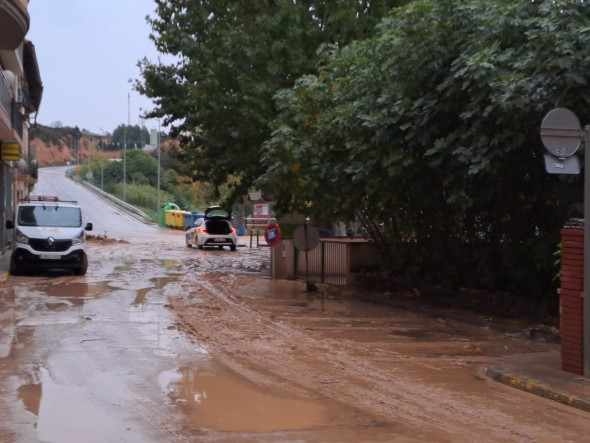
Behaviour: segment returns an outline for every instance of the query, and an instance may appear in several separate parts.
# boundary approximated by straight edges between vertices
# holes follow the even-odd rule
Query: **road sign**
[[[319,234],[318,230],[314,227],[306,224],[301,226],[297,227],[293,235],[293,242],[295,246],[300,250],[305,252],[310,251],[316,247],[319,243]]]
[[[581,125],[576,115],[568,109],[564,108],[556,108],[546,114],[541,125],[541,138],[544,145],[547,150],[556,157],[561,158],[565,158],[574,154],[580,146],[582,139]]]
[[[559,158],[554,156],[550,154],[544,154],[545,164],[546,171],[551,174],[580,174],[580,163],[578,157],[574,155],[566,158]]]
[[[279,226],[276,224],[269,224],[266,228],[264,233],[264,237],[267,244],[271,247],[278,245],[281,240],[281,232]]]
[[[16,161],[20,160],[20,145],[17,143],[2,143],[1,146],[1,161]]]

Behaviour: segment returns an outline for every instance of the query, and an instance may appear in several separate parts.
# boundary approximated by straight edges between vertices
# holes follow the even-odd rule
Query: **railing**
[[[151,217],[144,212],[133,206],[128,204],[112,195],[105,192],[99,188],[85,181],[81,180],[80,183],[88,188],[92,191],[98,194],[102,197],[111,201],[115,204],[136,215],[147,221]]]
[[[1,69],[0,71],[0,108],[3,109],[5,114],[8,118],[12,127],[16,132],[20,139],[23,139],[24,118],[19,110],[17,105],[13,98],[13,95],[9,83]]]
[[[20,139],[22,140],[23,136],[24,118],[14,101],[12,101],[12,117],[11,119],[13,128],[16,132]]]
[[[12,108],[13,96],[8,82],[1,69],[0,70],[0,108],[4,109],[5,114],[8,116],[10,121],[12,121]]]

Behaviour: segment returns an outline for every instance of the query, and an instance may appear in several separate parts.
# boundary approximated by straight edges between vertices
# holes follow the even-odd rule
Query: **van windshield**
[[[19,208],[17,218],[18,224],[22,226],[57,227],[82,227],[82,217],[80,208],[76,207],[46,206],[23,206]]]

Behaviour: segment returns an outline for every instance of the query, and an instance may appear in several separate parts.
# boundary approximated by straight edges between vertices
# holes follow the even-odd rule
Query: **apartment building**
[[[4,251],[9,240],[5,227],[5,221],[13,217],[16,202],[27,195],[37,180],[37,167],[34,155],[30,152],[28,135],[31,118],[35,116],[39,108],[42,96],[43,88],[33,43],[25,39],[30,23],[28,8],[29,0],[0,0],[0,251]]]

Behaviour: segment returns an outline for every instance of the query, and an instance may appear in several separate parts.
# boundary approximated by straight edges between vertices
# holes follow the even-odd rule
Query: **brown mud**
[[[553,351],[559,346],[550,340],[528,334],[534,323],[485,317],[477,312],[422,305],[407,297],[389,297],[388,303],[367,302],[352,292],[320,286],[318,292],[307,292],[305,282],[270,279],[269,248],[202,251],[184,246],[181,232],[174,236],[126,242],[108,238],[90,238],[88,248],[90,263],[86,276],[55,275],[11,277],[0,292],[0,443],[141,442],[318,442],[526,442],[583,441],[587,436],[588,414],[496,383],[486,378],[483,369],[497,358]]]

